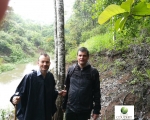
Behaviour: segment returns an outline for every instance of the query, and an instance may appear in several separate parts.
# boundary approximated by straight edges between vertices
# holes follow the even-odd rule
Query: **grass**
[[[110,33],[106,33],[108,34],[99,35],[92,37],[89,39],[84,43],[80,44],[79,48],[80,47],[87,47],[91,54],[94,53],[99,52],[106,49],[112,49],[113,48],[113,44],[112,35]]]
[[[102,51],[103,50],[108,49],[112,49],[113,47],[113,45],[112,34],[109,33],[102,35],[99,35],[92,37],[85,42],[80,44],[78,48],[76,48],[72,49],[70,49],[68,53],[70,54],[67,54],[66,59],[67,63],[71,63],[72,61],[76,60],[76,57],[77,51],[79,47],[80,48],[81,47],[85,47],[90,51],[90,55],[91,54]]]

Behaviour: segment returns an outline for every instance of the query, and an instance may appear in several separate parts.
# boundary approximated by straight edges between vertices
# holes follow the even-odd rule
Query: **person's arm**
[[[21,100],[21,98],[25,92],[26,84],[27,84],[27,80],[29,76],[27,75],[25,75],[21,81],[16,89],[15,94],[11,96],[10,101],[13,105],[14,105],[18,104]]]
[[[70,81],[69,70],[68,71],[65,82],[65,86],[66,94],[63,99],[62,108],[63,111],[67,110],[66,109],[68,97],[68,93],[70,84]]]
[[[93,113],[93,114],[96,118],[100,113],[101,107],[101,103],[100,98],[101,100],[100,86],[99,73],[96,69],[94,76],[95,75],[94,77],[95,81],[94,79],[94,84],[93,89],[94,87],[93,95],[94,99],[93,100],[94,104]]]

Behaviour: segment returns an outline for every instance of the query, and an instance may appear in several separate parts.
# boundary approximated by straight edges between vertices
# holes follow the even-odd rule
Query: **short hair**
[[[86,47],[82,47],[78,49],[77,54],[77,56],[79,51],[84,52],[88,53],[87,54],[87,56],[89,56],[89,52],[87,48]]]
[[[41,55],[42,56],[49,57],[50,59],[50,57],[47,53],[43,52],[41,52],[39,58],[38,57],[38,61]]]

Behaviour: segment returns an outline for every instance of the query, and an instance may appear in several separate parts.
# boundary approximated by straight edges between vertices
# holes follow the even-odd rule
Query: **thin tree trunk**
[[[54,71],[54,75],[56,82],[58,79],[58,46],[57,33],[57,11],[56,0],[54,0],[54,34],[55,48],[55,64]]]
[[[58,83],[57,81],[58,85],[57,83],[58,90],[62,90],[63,88],[65,76],[65,47],[64,32],[64,7],[63,0],[56,0],[57,12],[57,32],[58,48]],[[57,106],[57,110],[58,109],[55,115],[54,120],[63,120],[63,113],[61,108],[62,102],[62,97],[58,97],[56,102]]]
[[[55,49],[55,61],[54,74],[55,80],[57,84],[58,78],[58,45],[57,32],[57,9],[56,0],[52,0],[54,1],[54,35]],[[53,120],[57,120],[57,114],[58,116],[57,112],[56,112],[53,117]]]
[[[60,89],[63,89],[63,87],[65,76],[65,47],[64,32],[64,7],[63,0],[57,0],[58,6],[58,10],[57,15],[58,13],[57,22],[57,31],[58,47],[58,71],[59,81]]]

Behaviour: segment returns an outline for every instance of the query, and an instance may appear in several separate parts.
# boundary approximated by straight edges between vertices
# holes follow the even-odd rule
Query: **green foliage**
[[[88,39],[94,36],[102,34],[105,34],[107,30],[106,26],[102,26],[98,25],[98,26],[89,31],[85,31],[83,33],[82,31],[81,42],[84,42]]]
[[[11,50],[10,47],[9,49],[10,45],[7,41],[3,40],[1,40],[0,43],[0,53],[2,54],[6,52],[8,54],[12,53],[11,52]]]
[[[73,13],[74,13],[66,23],[65,28],[65,32],[66,48],[68,52],[68,49],[76,47],[82,42],[86,41],[87,37],[89,40],[88,36],[89,37],[88,33],[85,32],[88,31],[90,32],[93,28],[96,28],[97,24],[97,20],[93,20],[91,16],[92,16],[92,7],[91,7],[95,2],[95,0],[76,0],[73,8]],[[84,32],[86,33],[83,33]]]
[[[7,63],[9,64],[4,64],[0,65],[0,73],[11,70],[15,68],[15,66],[16,65],[12,64]]]
[[[24,58],[25,58],[25,54],[24,54],[22,49],[20,45],[21,44],[16,44],[15,46],[11,46],[12,51],[13,51],[10,56],[12,62],[16,62]]]
[[[114,64],[116,69],[120,70],[119,71],[124,69],[126,64],[126,62],[119,59],[117,59],[115,60],[115,64]]]
[[[0,120],[13,120],[14,118],[14,110],[12,110],[9,108],[5,109],[0,109]]]
[[[116,1],[108,0],[96,0],[96,2],[90,2],[86,2],[89,0],[80,0],[82,1],[77,0],[74,7],[73,13],[74,13],[71,17],[67,22],[65,27],[66,35],[65,33],[66,47],[67,55],[66,59],[67,61],[76,60],[76,49],[81,46],[84,46],[88,48],[92,54],[96,52],[99,52],[106,49],[107,50],[124,51],[128,49],[134,44],[140,44],[144,42],[150,43],[150,35],[148,31],[150,30],[150,21],[149,16],[142,16],[142,17],[130,15],[126,14],[127,13],[132,12],[133,8],[132,7],[136,6],[141,2],[150,2],[148,1],[142,1],[138,0],[133,2],[132,0],[114,0]],[[95,20],[98,16],[106,7],[110,5],[110,4],[117,5],[124,9],[123,11],[126,11],[125,14],[119,14],[120,15],[113,16],[113,19],[111,19],[111,26],[110,23],[100,25],[99,26]],[[114,36],[108,32],[110,32],[114,31],[114,22],[117,21],[116,27],[117,29],[121,29],[117,24],[122,24],[122,27],[124,24],[124,30],[123,28],[122,31],[114,33]],[[88,10],[86,9],[88,5],[85,4],[91,4],[89,5],[93,7],[91,12],[87,12]],[[122,19],[118,20],[119,18],[123,18],[123,17],[127,18],[128,15],[128,19],[124,19],[123,23],[122,21],[121,23]],[[84,17],[84,15],[88,16],[88,17]],[[89,17],[92,17],[92,21]],[[143,10],[147,13],[148,11]],[[114,37],[114,40],[112,40],[113,38]],[[107,68],[106,65],[105,68]],[[143,9],[138,9],[141,10]]]
[[[110,68],[111,64],[110,62],[106,62],[109,60],[105,57],[98,57],[99,55],[97,52],[96,54],[92,55],[94,54],[90,55],[90,57],[89,61],[92,65],[93,66],[99,69],[100,72],[102,73],[106,71]],[[111,74],[110,75],[111,77]],[[101,80],[102,82],[102,79]]]
[[[77,50],[79,49],[75,48],[73,49],[69,49],[68,52],[69,54],[66,55],[66,59],[67,63],[71,63],[71,62],[76,60],[77,54]]]
[[[118,51],[122,51],[126,50],[131,46],[129,45],[133,42],[132,39],[126,38],[124,37],[123,39],[120,35],[118,39],[114,41],[114,50]]]
[[[146,81],[147,81],[147,77],[149,80],[150,75],[149,77],[150,73],[150,70],[148,69],[145,71],[141,71],[136,68],[138,67],[135,67],[132,71],[132,72],[134,79],[129,83],[131,84],[142,83]],[[145,75],[145,73],[146,73],[146,74]]]
[[[53,28],[52,30],[53,25],[43,25],[30,20],[26,21],[22,19],[19,15],[16,14],[12,11],[8,11],[6,16],[4,20],[1,22],[0,27],[0,55],[4,57],[3,58],[4,62],[18,62],[22,61],[26,58],[34,57],[35,54],[39,49],[44,51],[45,50],[49,51],[52,49],[54,49],[54,42],[51,42],[47,41],[51,36],[52,40],[53,41]]]
[[[5,120],[6,112],[5,110],[1,109],[0,112],[1,120]]]
[[[8,10],[7,14],[4,20],[2,22],[1,20],[0,29],[0,73],[10,70],[14,69],[15,68],[14,64],[22,63],[28,62],[31,61],[31,57],[34,57],[37,52],[42,51],[48,51],[52,52],[54,49],[53,29],[53,25],[43,25],[30,20],[24,20],[18,15],[13,12]],[[9,63],[13,63],[13,64],[9,64]]]
[[[146,73],[148,78],[150,79],[150,69],[146,69]]]
[[[43,41],[47,44],[42,44],[42,48],[45,48],[45,50],[50,52],[53,53],[54,53],[54,49],[50,49],[50,48],[54,48],[54,38],[52,37],[46,37],[46,39],[45,37]]]
[[[102,5],[103,7],[103,4],[104,6],[103,1],[100,0],[96,0],[95,4],[92,5],[92,14],[93,12],[92,17],[93,19],[97,19],[103,9]]]
[[[134,85],[138,83],[139,82],[137,78],[135,78],[131,81],[130,82],[129,84]],[[134,91],[133,90],[133,92],[134,92]]]
[[[34,45],[38,47],[41,45],[42,45],[42,39],[41,41],[42,38],[41,33],[39,33],[35,31],[27,30],[27,40]]]
[[[116,23],[116,27],[117,29],[121,29],[123,30],[118,33],[115,33],[113,44],[113,48],[112,48],[109,50],[113,49],[119,51],[127,50],[131,44],[141,43],[141,42],[145,41],[149,42],[149,24],[150,22],[149,17],[137,17],[126,14],[119,15],[112,17],[114,18],[110,21],[111,23],[112,24],[97,25],[97,23],[92,21],[91,19],[83,17],[83,14],[86,9],[79,9],[81,8],[85,8],[87,2],[83,1],[76,1],[76,3],[74,7],[74,11],[75,11],[71,18],[70,18],[66,24],[66,38],[65,36],[66,42],[66,50],[70,49],[71,48],[72,49],[79,46],[81,44],[83,45],[85,41],[85,46],[88,46],[89,44],[86,44],[86,41],[91,38],[95,36],[103,34],[107,34],[107,30],[108,31],[110,32],[114,30],[114,21],[116,21],[121,24],[122,24],[122,27],[125,24],[124,29],[120,28]],[[100,0],[96,0],[96,2],[91,4],[93,6],[92,9],[92,14],[91,12],[87,13],[90,18],[90,14],[94,21],[97,16],[99,14],[103,11],[105,7],[109,6],[111,4],[116,4],[114,5],[120,4],[121,8],[125,10],[126,11],[131,12],[129,5],[132,5],[132,7],[137,5],[141,2],[140,0],[134,1],[134,3],[133,5],[131,0],[129,0],[124,2],[124,0],[115,0],[117,1],[107,0],[104,1]],[[128,16],[128,19],[124,19],[124,22],[120,23],[122,19],[119,21],[116,20],[123,17],[123,16],[127,17]],[[88,23],[93,23],[93,27],[91,24]],[[125,20],[126,21],[126,25],[125,22]],[[91,46],[92,43],[90,43]],[[96,48],[95,52],[97,50]],[[79,6],[81,5],[82,7]],[[96,46],[95,44],[94,47]]]
[[[99,24],[103,24],[104,23],[114,16],[117,16],[115,15],[123,13],[121,17],[117,20],[116,21],[115,26],[115,30],[118,31],[122,30],[123,27],[127,20],[128,19],[132,17],[137,16],[141,17],[148,16],[150,15],[150,9],[148,5],[145,0],[141,1],[136,4],[132,4],[134,3],[134,0],[125,0],[127,1],[121,3],[123,4],[119,5],[121,6],[113,4],[106,7],[106,8],[100,15],[98,19]]]
[[[113,48],[113,44],[112,35],[108,33],[103,35],[98,35],[94,37],[92,37],[85,42],[79,45],[79,47],[83,47],[87,47],[90,52],[90,54],[97,52],[99,52],[106,49],[111,49]],[[78,47],[74,48],[76,49],[72,49],[68,50],[68,54],[69,53],[66,58],[67,62],[70,62],[76,60],[76,55],[77,49]]]
[[[109,5],[112,4],[117,4],[115,5],[120,4],[125,0],[96,0],[96,1],[92,6],[92,10],[93,16],[92,17],[93,19],[98,18],[98,17],[103,10]]]
[[[111,5],[109,5],[100,15],[98,19],[99,24],[103,24],[104,23],[112,17],[116,15],[121,13],[125,13],[126,11],[122,8],[121,7],[121,6],[113,4]]]
[[[0,58],[0,66],[2,64],[4,60],[2,59],[4,58]]]
[[[103,35],[98,35],[94,37],[92,37],[85,42],[81,44],[80,45],[79,47],[83,46],[88,48],[92,55],[92,53],[93,53],[102,51],[106,49],[113,49],[113,45],[112,34],[108,33]]]
[[[126,50],[133,44],[140,44],[144,42],[149,43],[150,43],[149,36],[150,35],[148,31],[149,31],[150,24],[149,26],[150,20],[149,22],[148,17],[144,17],[146,18],[139,19],[135,21],[136,20],[132,19],[129,22],[129,19],[126,23],[126,25],[123,30],[118,33],[116,33],[116,38],[114,42],[115,42],[115,50]]]

